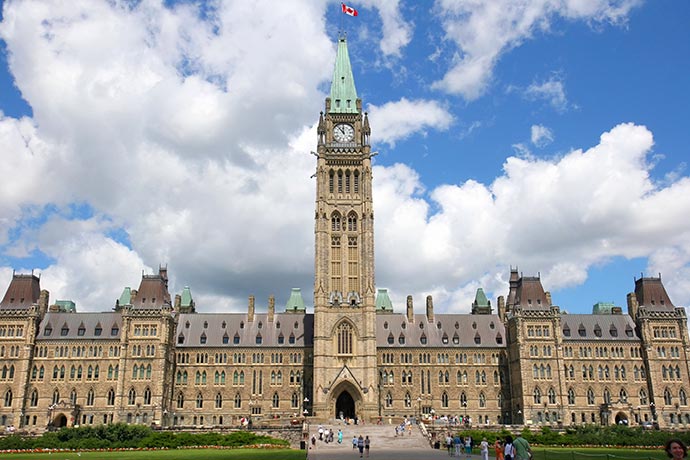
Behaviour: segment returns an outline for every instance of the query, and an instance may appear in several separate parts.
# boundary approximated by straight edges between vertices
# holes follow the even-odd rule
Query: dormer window
[[[617,337],[618,335],[617,328],[613,325],[611,325],[609,332],[612,337]]]
[[[405,337],[402,333],[399,337],[398,341],[400,345],[404,345],[405,343]]]
[[[223,321],[221,325],[221,328],[224,329],[225,329],[227,325],[226,321]]]
[[[289,344],[295,344],[295,335],[291,333],[289,337]]]
[[[208,327],[208,322],[206,321],[204,321],[203,326],[204,329],[207,329]]]
[[[228,344],[229,342],[229,337],[227,333],[225,333],[222,338],[222,343],[224,344]]]
[[[594,332],[595,336],[600,337],[602,336],[602,332],[601,328],[597,323],[594,328]]]
[[[284,335],[281,333],[278,337],[278,344],[284,344]]]
[[[244,327],[244,322],[242,322],[244,321],[240,322],[240,329],[243,329]]]
[[[189,329],[190,327],[190,322],[188,321],[186,321],[185,326],[186,329]]]
[[[181,333],[178,337],[178,344],[183,344],[184,342],[184,335],[182,334]]]
[[[340,108],[340,99],[336,99],[335,102],[335,106],[336,108]]]
[[[578,333],[581,337],[585,337],[586,335],[586,330],[583,324],[580,324],[579,326]]]
[[[457,333],[455,333],[455,335],[453,337],[453,344],[454,344],[458,345],[460,341],[459,342],[459,337]]]
[[[262,344],[262,338],[261,334],[257,334],[256,338],[255,339],[255,343],[258,345]]]
[[[281,324],[280,321],[277,321],[276,324],[276,328],[279,329],[281,328]]]
[[[263,323],[260,321],[258,324],[258,328],[261,329],[263,327]]]
[[[503,342],[503,340],[501,334],[499,334],[501,333],[497,334],[496,339],[496,343],[498,344],[502,344]]]
[[[113,326],[111,329],[111,336],[117,336],[119,332],[119,330],[118,326]]]
[[[238,333],[236,333],[233,339],[233,344],[239,344],[240,342],[240,337]]]
[[[571,331],[568,325],[565,325],[564,329],[563,327],[563,335],[566,337],[570,337],[571,335]]]
[[[69,333],[69,327],[66,325],[64,325],[61,329],[61,336],[67,336]]]
[[[47,325],[44,330],[44,336],[50,336],[52,333],[52,327],[49,325]]]
[[[102,332],[102,328],[99,323],[95,328],[94,333],[95,336],[101,336]]]
[[[427,338],[425,334],[422,334],[420,337],[420,342],[422,345],[426,345],[427,343]]]
[[[474,339],[475,344],[477,344],[477,345],[481,344],[481,337],[478,332],[477,334],[476,332]]]
[[[200,335],[200,344],[202,344],[202,345],[207,343],[207,337],[205,333],[202,333],[201,337]]]
[[[346,106],[348,109],[351,108],[351,100],[346,100]]]
[[[85,334],[86,329],[85,328],[83,325],[80,325],[79,329],[78,327],[78,336],[84,336]]]

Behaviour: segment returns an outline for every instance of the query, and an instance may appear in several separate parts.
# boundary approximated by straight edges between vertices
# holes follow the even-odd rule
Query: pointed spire
[[[357,96],[347,45],[346,37],[340,37],[338,41],[338,47],[331,89],[330,96],[330,113],[357,113]]]

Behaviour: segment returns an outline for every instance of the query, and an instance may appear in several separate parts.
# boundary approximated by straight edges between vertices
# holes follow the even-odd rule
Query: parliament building
[[[533,425],[621,424],[684,428],[690,425],[689,340],[685,309],[672,304],[660,277],[637,278],[627,298],[627,311],[613,304],[597,303],[590,314],[568,314],[555,305],[538,276],[525,276],[510,267],[508,292],[492,303],[479,288],[469,314],[435,314],[431,295],[415,305],[411,295],[396,313],[386,290],[375,287],[371,127],[357,95],[345,38],[339,38],[331,90],[318,121],[316,152],[315,259],[313,311],[308,313],[300,289],[293,289],[277,309],[275,297],[258,301],[250,296],[246,313],[205,313],[198,311],[189,287],[174,295],[168,291],[167,267],[143,276],[136,290],[126,286],[107,313],[78,312],[73,301],[52,301],[35,274],[13,274],[0,304],[0,425],[38,432],[53,427],[125,422],[165,427],[236,427],[244,417],[256,423],[271,419],[358,417],[368,422],[419,416],[470,416],[474,425]]]

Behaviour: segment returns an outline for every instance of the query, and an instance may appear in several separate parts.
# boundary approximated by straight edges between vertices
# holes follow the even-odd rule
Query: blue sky
[[[359,17],[342,17],[338,2],[219,2],[200,5],[188,2],[77,2],[69,8],[57,3],[4,2],[0,27],[0,154],[10,174],[0,194],[0,273],[8,282],[12,271],[38,269],[52,299],[73,298],[81,311],[109,310],[124,286],[137,286],[141,273],[168,264],[173,293],[190,285],[200,311],[243,310],[251,293],[261,305],[272,293],[280,304],[287,301],[291,287],[301,287],[309,305],[313,287],[313,172],[314,126],[329,87],[339,27],[346,29],[358,93],[370,115],[376,159],[375,180],[377,285],[388,288],[398,309],[410,293],[418,306],[432,293],[439,311],[468,311],[476,287],[483,287],[493,301],[506,293],[510,265],[529,275],[540,274],[555,303],[572,312],[588,312],[596,301],[612,301],[622,306],[636,276],[661,274],[674,303],[685,306],[690,302],[690,182],[688,178],[690,17],[688,2],[623,0],[494,2],[483,5],[460,1],[414,2],[353,2]]]

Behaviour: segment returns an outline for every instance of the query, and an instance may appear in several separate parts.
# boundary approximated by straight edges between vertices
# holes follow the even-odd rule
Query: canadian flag
[[[358,14],[357,10],[351,7],[350,7],[343,3],[341,3],[342,8],[342,12],[346,14],[354,17],[358,16]]]

